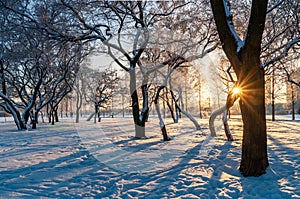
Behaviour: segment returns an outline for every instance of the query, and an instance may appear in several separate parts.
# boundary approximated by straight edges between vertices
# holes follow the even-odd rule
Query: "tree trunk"
[[[211,134],[212,137],[215,137],[216,135],[215,127],[214,126],[214,122],[217,116],[221,114],[225,111],[226,111],[226,106],[222,107],[212,112],[212,113],[209,119],[209,127]]]
[[[98,115],[97,113],[98,121],[99,122],[101,122],[101,118],[100,107],[98,109]],[[113,115],[112,114],[112,116],[113,116]]]
[[[183,114],[191,120],[196,128],[196,130],[201,130],[201,128],[199,124],[195,118],[189,113],[183,109],[181,109],[182,114]]]
[[[38,116],[38,112],[34,112],[36,113],[33,113],[32,124],[32,129],[36,129],[37,127]]]
[[[27,128],[21,117],[20,113],[16,111],[11,111],[16,125],[19,131],[20,130],[26,130]]]
[[[12,115],[14,119],[14,121],[19,131],[20,130],[25,130],[27,129],[26,125],[22,119],[20,112],[16,109],[10,101],[6,101],[5,103],[7,108],[10,112]]]
[[[54,113],[52,109],[50,114],[51,118],[51,124],[54,125],[55,123],[55,119],[54,121],[55,117],[54,119]]]
[[[271,102],[272,106],[271,104],[272,110],[272,121],[275,121],[275,69],[273,69],[272,75],[272,79],[271,94]]]
[[[89,121],[94,117],[95,113],[94,111],[93,113],[91,113],[89,117],[88,117],[86,121]]]
[[[294,88],[292,84],[291,83],[291,88],[292,102],[292,108],[291,106],[292,110],[292,120],[295,120],[295,103]]]
[[[47,116],[48,118],[48,122],[51,123],[51,111],[49,107],[51,105],[47,104],[46,109]]]
[[[292,101],[292,120],[295,120],[295,101]]]
[[[173,120],[174,123],[177,123],[174,121],[176,121],[173,108],[171,104],[169,102],[167,97],[167,101],[166,102],[169,109],[169,111]]]
[[[68,105],[69,107],[68,102],[68,98],[65,98],[65,117],[68,117]]]
[[[177,102],[177,98],[176,100],[173,90],[172,92],[172,89],[170,89],[170,92],[172,97],[172,101],[175,105],[175,109],[176,117],[174,119],[174,123],[178,123],[181,111]],[[171,83],[170,86],[171,87]]]
[[[76,108],[76,116],[75,123],[79,123],[79,119],[80,113],[79,115],[79,110],[80,109]]]
[[[99,108],[97,103],[94,103],[94,123],[98,122],[97,121],[97,117],[98,109]]]
[[[259,176],[265,173],[266,169],[268,165],[267,150],[266,118],[265,117],[265,92],[264,71],[262,68],[258,70],[253,63],[248,63],[249,69],[251,65],[252,70],[247,72],[248,76],[248,82],[251,82],[251,84],[248,83],[243,89],[243,93],[240,102],[241,111],[243,123],[242,157],[240,167],[240,172],[245,176]],[[243,81],[244,77],[240,80]]]
[[[136,87],[136,77],[135,70],[132,70],[129,72],[130,76],[130,89],[132,104],[132,113],[134,121],[135,127],[135,137],[137,138],[141,138],[145,137],[145,120],[140,120],[139,113],[139,101],[137,92]]]
[[[201,120],[203,117],[202,112],[202,110],[201,99],[202,101],[201,96],[202,98],[201,94],[201,90],[202,88],[201,83],[201,79],[199,79],[198,93],[199,97],[198,95],[198,100],[199,114]],[[200,76],[199,78],[201,78]]]
[[[12,115],[14,119],[14,121],[19,131],[20,130],[26,130],[26,126],[21,117],[21,115],[18,109],[13,105],[11,101],[7,99],[6,101],[5,99],[5,104],[7,108]],[[2,92],[6,97],[7,92],[5,74],[2,58],[2,55],[0,51],[0,79]]]
[[[233,137],[230,130],[228,122],[228,118],[227,117],[229,111],[227,108],[223,113],[222,119],[223,121],[224,128],[225,134],[227,138],[228,141],[233,141]]]
[[[160,112],[160,108],[158,103],[156,100],[155,105],[156,109],[160,123],[160,128],[163,136],[163,140],[165,141],[169,141],[172,140],[168,137],[167,132],[162,116]]]
[[[41,113],[42,123],[45,123],[44,119],[44,115],[42,110]]]
[[[262,39],[268,4],[268,0],[252,0],[251,11],[247,29],[242,40],[235,29],[231,14],[226,1],[216,0],[210,0],[219,37],[221,41],[224,52],[231,63],[238,79],[237,84],[242,90],[242,93],[240,97],[240,104],[243,122],[242,160],[241,158],[240,171],[245,176],[257,176],[261,175],[265,172],[268,165],[267,150],[266,119],[265,118],[265,92],[264,71],[261,65],[260,58]]]
[[[160,127],[163,137],[164,141],[169,141],[170,139],[167,134],[167,131],[164,123],[163,118],[160,111],[159,100],[159,98],[160,92],[166,87],[163,85],[159,87],[155,95],[156,95],[154,101],[155,106],[158,116],[160,123]]]
[[[58,111],[58,107],[56,107],[54,111],[55,121],[55,122],[59,122]]]
[[[272,121],[275,121],[275,102],[272,98]]]
[[[82,106],[82,95],[80,90],[78,89],[76,93],[76,108],[75,115],[76,113],[75,123],[79,123],[80,114],[80,110]]]
[[[179,92],[179,96],[181,103],[181,110],[182,114],[186,115],[193,123],[195,126],[197,130],[201,130],[201,128],[199,124],[190,113],[188,113],[187,109],[185,112],[184,107],[184,105],[182,97],[182,91],[180,88]]]

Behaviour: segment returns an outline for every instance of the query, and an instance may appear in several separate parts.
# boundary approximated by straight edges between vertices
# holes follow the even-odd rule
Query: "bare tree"
[[[36,124],[38,120],[38,115],[42,108],[49,104],[52,108],[50,112],[54,112],[57,120],[57,109],[59,104],[66,94],[70,92],[78,70],[79,65],[87,54],[83,49],[83,45],[78,42],[72,45],[63,44],[55,42],[49,40],[48,34],[44,34],[43,30],[36,27],[37,23],[30,18],[28,14],[28,10],[32,10],[27,1],[17,6],[13,5],[8,5],[1,0],[0,5],[7,14],[5,30],[1,31],[1,36],[4,49],[1,61],[1,75],[2,89],[0,94],[2,101],[0,104],[6,111],[12,114],[18,129],[22,130],[27,128],[29,119],[31,118],[32,128],[36,128]]]
[[[94,121],[96,124],[96,120],[97,116],[100,121],[100,107],[103,107],[108,105],[111,101],[115,91],[120,79],[117,75],[116,70],[97,71],[97,70],[90,69],[86,67],[84,70],[83,70],[85,74],[83,75],[84,81],[82,85],[83,89],[83,95],[87,103],[92,103],[93,107],[94,107],[94,111],[88,119],[89,121],[94,115]]]
[[[95,1],[86,3],[73,3],[62,0],[60,5],[64,8],[66,12],[70,14],[68,17],[72,16],[75,20],[69,21],[67,26],[70,27],[70,31],[61,32],[57,27],[56,29],[56,33],[61,40],[74,41],[82,40],[86,41],[95,40],[100,40],[106,48],[107,52],[123,70],[129,73],[130,79],[130,90],[132,101],[132,111],[136,132],[136,137],[145,137],[145,123],[147,119],[149,110],[148,102],[147,85],[145,84],[141,86],[141,88],[143,95],[143,106],[140,111],[139,100],[137,92],[136,77],[136,66],[149,41],[149,27],[153,25],[160,18],[171,14],[179,7],[186,5],[179,2],[173,3],[165,3],[163,7],[160,7],[160,3],[152,2],[120,2],[116,1],[112,2]],[[124,43],[124,39],[131,42],[131,47],[127,47],[130,45]],[[89,13],[97,13],[99,9],[101,9],[101,13],[97,15],[92,15]],[[122,55],[123,59],[117,57]],[[112,37],[114,33],[117,37]],[[125,50],[129,48],[131,49],[129,51]],[[80,27],[80,30],[75,28]]]
[[[211,3],[217,28],[224,52],[230,61],[234,69],[237,76],[237,84],[242,90],[240,104],[244,127],[243,130],[243,139],[242,156],[240,168],[241,173],[245,176],[258,176],[265,173],[267,166],[269,165],[267,155],[267,146],[265,110],[264,87],[264,70],[260,63],[260,55],[262,38],[267,10],[267,0],[253,0],[252,3],[251,12],[248,27],[243,40],[240,37],[237,33],[234,27],[231,14],[225,1],[211,0]]]

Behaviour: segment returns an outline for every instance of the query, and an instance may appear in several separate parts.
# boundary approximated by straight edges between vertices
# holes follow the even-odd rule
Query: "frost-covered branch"
[[[283,67],[284,70],[288,78],[288,82],[292,83],[293,84],[298,86],[299,88],[300,86],[300,82],[298,82],[294,81],[291,77],[291,75],[287,69],[285,68],[287,67]]]
[[[267,61],[268,62],[262,63],[262,67],[264,67],[264,68],[278,61],[279,61],[288,55],[289,50],[295,45],[297,44],[300,45],[300,37],[298,37],[294,39],[288,43],[286,45],[283,51],[277,56],[272,59]]]
[[[267,13],[270,13],[271,12],[282,4],[285,0],[280,0],[277,2],[269,8],[268,7]]]

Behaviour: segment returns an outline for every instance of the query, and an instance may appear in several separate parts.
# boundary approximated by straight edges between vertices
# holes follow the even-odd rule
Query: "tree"
[[[242,90],[240,104],[244,129],[243,127],[242,157],[240,165],[240,172],[245,176],[259,176],[265,173],[268,166],[266,126],[265,107],[264,69],[260,63],[260,57],[262,38],[267,11],[268,0],[253,0],[251,10],[248,26],[243,39],[238,35],[233,24],[232,16],[224,0],[210,0],[217,29],[222,45],[222,47],[236,74],[237,78],[237,84]]]
[[[212,24],[212,15],[202,15],[206,12],[208,4],[204,1],[200,3],[202,4],[183,7],[178,8],[179,13],[186,13],[186,15],[177,15],[176,13],[173,15],[167,16],[157,24],[162,28],[156,29],[156,34],[152,34],[148,42],[152,44],[146,49],[144,55],[140,61],[142,63],[140,68],[144,76],[148,77],[154,74],[157,87],[153,101],[160,121],[160,126],[164,139],[165,140],[169,140],[167,133],[166,127],[164,123],[160,108],[160,99],[162,99],[163,107],[163,113],[165,113],[165,104],[167,104],[174,122],[178,121],[179,112],[185,114],[194,124],[198,130],[201,129],[199,124],[193,117],[184,107],[182,95],[180,88],[177,90],[179,99],[176,99],[174,93],[176,91],[171,82],[172,76],[176,70],[180,70],[184,67],[188,67],[192,61],[203,58],[207,54],[216,49],[217,46],[215,36],[213,33],[214,26]],[[190,75],[182,72],[179,76],[182,77],[182,74],[186,74],[186,82],[190,77]],[[173,23],[169,23],[175,16],[177,22]],[[174,112],[174,105],[175,103],[176,119]],[[201,24],[196,22],[201,20]],[[170,93],[172,97],[168,97]],[[181,108],[179,105],[180,102]]]
[[[109,104],[111,101],[115,91],[116,91],[116,87],[119,82],[119,78],[117,74],[116,70],[112,70],[100,71],[94,70],[86,67],[82,70],[86,73],[82,76],[85,80],[82,85],[83,89],[84,89],[83,94],[84,98],[87,103],[92,103],[94,108],[94,112],[91,115],[88,120],[92,118],[94,115],[94,121],[96,124],[96,118],[98,114],[98,118],[100,121],[100,107],[104,107],[104,106]]]
[[[4,45],[6,50],[4,51],[1,69],[2,83],[2,93],[1,91],[0,96],[4,101],[4,103],[0,104],[8,113],[12,114],[18,129],[23,130],[27,128],[26,126],[31,114],[33,108],[38,97],[38,93],[46,74],[46,69],[42,62],[44,50],[40,48],[44,42],[37,39],[38,35],[35,39],[31,34],[39,34],[35,32],[30,34],[25,30],[24,32],[21,28],[14,28],[15,33],[14,37],[5,38]],[[22,42],[15,39],[19,37],[24,37]]]
[[[1,100],[0,105],[9,113],[13,115],[16,125],[19,130],[27,129],[28,121],[31,120],[32,128],[36,128],[36,124],[38,120],[38,115],[42,108],[51,106],[50,112],[55,114],[52,117],[52,123],[55,117],[57,121],[57,111],[58,105],[64,97],[70,92],[78,70],[79,65],[88,53],[84,51],[82,43],[78,42],[70,45],[49,40],[49,35],[44,33],[43,29],[37,27],[37,22],[42,20],[43,17],[36,19],[37,21],[33,21],[28,14],[34,12],[38,15],[38,9],[28,9],[32,7],[26,2],[14,5],[0,0],[1,12],[5,13],[5,27],[1,31],[1,39],[4,47],[1,59],[1,66],[0,70],[2,87],[0,93]]]
[[[145,123],[149,114],[147,82],[139,88],[137,86],[136,72],[137,64],[148,44],[150,31],[150,27],[161,18],[165,16],[170,15],[179,7],[185,5],[185,3],[175,2],[165,3],[159,10],[160,2],[142,2],[104,1],[95,1],[84,3],[84,7],[81,3],[76,3],[62,0],[61,5],[69,15],[65,16],[74,18],[75,20],[68,21],[67,26],[70,27],[69,31],[62,32],[59,28],[53,28],[55,29],[59,39],[71,41],[85,40],[83,41],[100,40],[106,48],[107,52],[123,70],[129,73],[130,81],[130,89],[132,105],[132,112],[135,125],[135,136],[139,138],[145,137]],[[141,89],[143,96],[143,101],[141,111],[137,90]],[[89,13],[98,13],[100,8],[101,13],[97,15],[92,15]],[[129,52],[126,49],[130,48]],[[114,34],[116,37],[112,38]],[[124,43],[125,39],[127,44]],[[117,58],[121,56],[123,58]]]

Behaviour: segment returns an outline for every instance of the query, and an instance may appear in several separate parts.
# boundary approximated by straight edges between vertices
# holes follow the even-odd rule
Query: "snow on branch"
[[[278,2],[273,5],[269,8],[268,7],[267,13],[270,13],[271,12],[276,8],[281,5],[284,1],[285,0],[279,0]]]
[[[288,82],[289,82],[298,86],[299,88],[300,86],[300,82],[294,82],[296,81],[292,80],[291,75],[288,70],[284,67],[283,66],[284,71],[285,71],[288,78]]]
[[[281,60],[283,58],[287,56],[290,49],[296,44],[300,42],[300,37],[298,37],[294,39],[287,44],[286,45],[285,49],[284,50],[281,54],[274,58],[262,64],[262,68],[263,66],[264,68],[269,65]]]
[[[223,3],[226,16],[226,19],[228,26],[229,27],[232,34],[237,44],[240,44],[241,40],[236,31],[234,27],[232,19],[233,17],[225,1],[226,0],[223,0]]]

